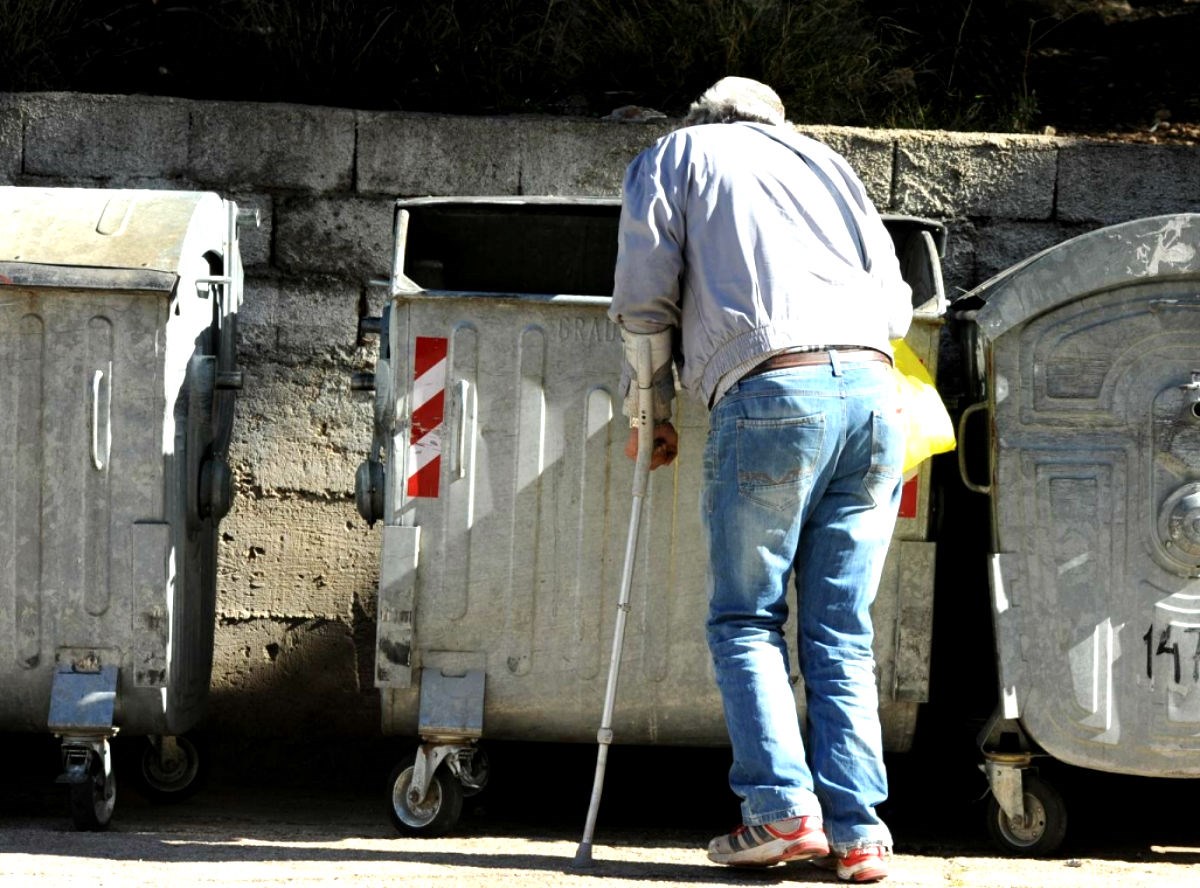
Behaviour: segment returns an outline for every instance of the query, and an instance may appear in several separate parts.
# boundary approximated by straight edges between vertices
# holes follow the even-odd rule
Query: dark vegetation
[[[62,90],[307,103],[356,108],[486,114],[531,112],[602,116],[622,105],[641,105],[678,116],[703,87],[729,72],[756,77],[777,87],[796,122],[997,131],[1120,131],[1168,136],[1181,122],[1200,121],[1200,93],[1190,62],[1200,38],[1200,0],[641,0],[192,0],[0,0],[0,91]]]

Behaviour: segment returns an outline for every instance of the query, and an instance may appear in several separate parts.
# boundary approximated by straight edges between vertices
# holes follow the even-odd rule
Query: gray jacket
[[[675,328],[677,359],[682,387],[707,404],[743,372],[771,354],[799,346],[848,345],[871,347],[891,354],[889,340],[904,337],[911,319],[911,292],[901,275],[893,243],[861,182],[841,155],[788,127],[751,123],[725,123],[685,127],[664,137],[633,159],[625,174],[614,291],[609,317],[628,332],[646,334]]]

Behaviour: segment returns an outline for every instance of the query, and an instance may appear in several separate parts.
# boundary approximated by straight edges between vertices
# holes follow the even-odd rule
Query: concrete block
[[[372,399],[369,394],[349,391],[351,370],[374,365],[365,360],[358,366],[325,367],[287,366],[272,363],[244,364],[245,385],[237,404],[237,418],[231,442],[230,461],[248,486],[268,494],[294,493],[323,498],[353,497],[355,472],[369,450],[373,426]]]
[[[661,120],[634,123],[600,120],[588,120],[539,117],[521,121],[521,133],[519,194],[535,195],[619,196],[626,167],[637,154],[679,125],[679,121]]]
[[[947,298],[952,301],[976,286],[979,281],[976,271],[976,226],[970,221],[964,219],[948,220],[946,224],[947,232],[946,246],[942,260],[943,282]]]
[[[1029,220],[1050,219],[1054,208],[1054,194],[1057,171],[1057,141],[1050,137],[946,133],[902,132],[897,134],[896,184],[892,207],[896,212],[943,217],[959,216]]]
[[[980,224],[975,231],[975,252],[977,285],[1036,254],[1059,244],[1095,226],[1091,225],[1065,225],[1055,222],[1043,223],[1024,223]]]
[[[15,184],[16,178],[21,173],[23,144],[23,114],[22,105],[17,97],[0,93],[0,184]]]
[[[390,272],[392,256],[393,201],[383,197],[290,197],[277,200],[275,206],[274,263],[280,270],[300,274],[323,272],[336,274],[362,284],[373,278],[387,277]]]
[[[503,195],[520,193],[520,173],[524,123],[513,118],[471,117],[452,117],[416,114],[387,114],[362,112],[358,119],[357,190],[362,193],[393,196],[458,195]]]
[[[679,126],[679,120],[661,119],[639,123],[547,117],[511,118],[438,117],[426,115],[364,113],[359,116],[358,192],[396,196],[504,194],[618,196],[625,167],[639,152]],[[847,155],[862,176],[874,201],[885,203],[890,199],[892,143],[888,136],[850,128],[803,127],[798,130],[821,140]]]
[[[246,279],[245,301],[239,313],[240,359],[255,365],[277,363],[286,366],[324,367],[341,366],[350,356],[355,346],[360,288],[347,281],[318,276],[296,279],[250,275]]]
[[[356,512],[352,499],[323,499],[307,496],[260,496],[252,486],[241,483],[233,510],[221,524],[222,543],[218,567],[220,590],[218,613],[227,618],[315,619],[348,620],[353,616],[356,598],[372,592],[378,581],[380,545],[378,532],[369,530]]]
[[[239,229],[242,263],[246,269],[259,269],[270,265],[271,260],[274,219],[274,202],[271,195],[262,193],[245,193],[220,191],[222,197],[235,201],[240,209],[256,209],[259,213],[259,224],[257,228],[244,223]]]
[[[1135,145],[1101,142],[1076,141],[1064,146],[1061,151],[1058,197],[1058,217],[1067,222],[1098,222],[1106,225],[1143,217],[1171,213],[1200,211],[1200,148],[1183,146]]]
[[[824,143],[845,157],[864,184],[871,200],[881,212],[887,212],[893,203],[892,190],[895,147],[893,138],[888,132],[846,127],[810,126],[798,126],[797,131]]]
[[[196,103],[191,121],[188,171],[199,182],[219,184],[223,187],[263,189],[282,188],[324,192],[351,189],[353,176],[355,133],[355,111],[294,105],[248,103]]]
[[[244,387],[239,396],[230,457],[251,487],[269,493],[292,491],[324,498],[353,496],[355,471],[370,445],[373,401],[370,395],[349,390],[352,372],[373,368],[378,345],[356,348],[358,292],[345,284],[249,278],[245,302],[239,315],[239,358],[245,373]]]
[[[82,94],[47,94],[28,97],[24,157],[24,173],[41,176],[101,179],[110,185],[124,185],[134,178],[178,179],[186,173],[188,117],[192,104],[186,101],[166,98],[86,95]]]
[[[205,724],[210,731],[244,737],[268,738],[377,737],[380,727],[379,696],[371,684],[361,679],[360,659],[374,654],[357,625],[344,620],[308,619],[276,620],[264,618],[240,619],[220,616],[215,631],[213,668]]]

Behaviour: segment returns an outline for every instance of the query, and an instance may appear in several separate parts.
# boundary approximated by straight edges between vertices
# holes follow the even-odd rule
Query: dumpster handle
[[[105,431],[103,453],[103,459],[101,455],[100,436],[100,391],[102,381],[105,377],[105,370],[96,370],[93,375],[92,384],[92,429],[91,442],[92,460],[96,469],[102,471],[106,468],[111,450],[111,379],[109,383],[109,396],[104,418]],[[108,373],[111,377],[111,362],[108,362]]]
[[[456,385],[457,417],[458,424],[457,437],[457,446],[451,453],[456,457],[450,468],[452,475],[459,479],[465,477],[466,471],[467,453],[469,440],[468,433],[468,406],[470,402],[470,381],[461,378]],[[473,427],[475,420],[474,411],[471,417]]]
[[[957,437],[958,442],[957,455],[960,476],[965,487],[970,491],[990,496],[991,490],[991,484],[982,485],[977,484],[969,478],[966,463],[966,424],[970,416],[979,411],[988,409],[988,402],[984,401],[969,406],[961,414],[958,422]]]

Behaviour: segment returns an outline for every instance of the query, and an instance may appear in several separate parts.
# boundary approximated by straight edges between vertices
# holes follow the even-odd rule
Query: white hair
[[[685,126],[700,124],[748,121],[779,125],[786,124],[784,107],[781,100],[774,90],[762,83],[748,78],[730,76],[720,80],[703,93],[690,107],[683,121]]]

